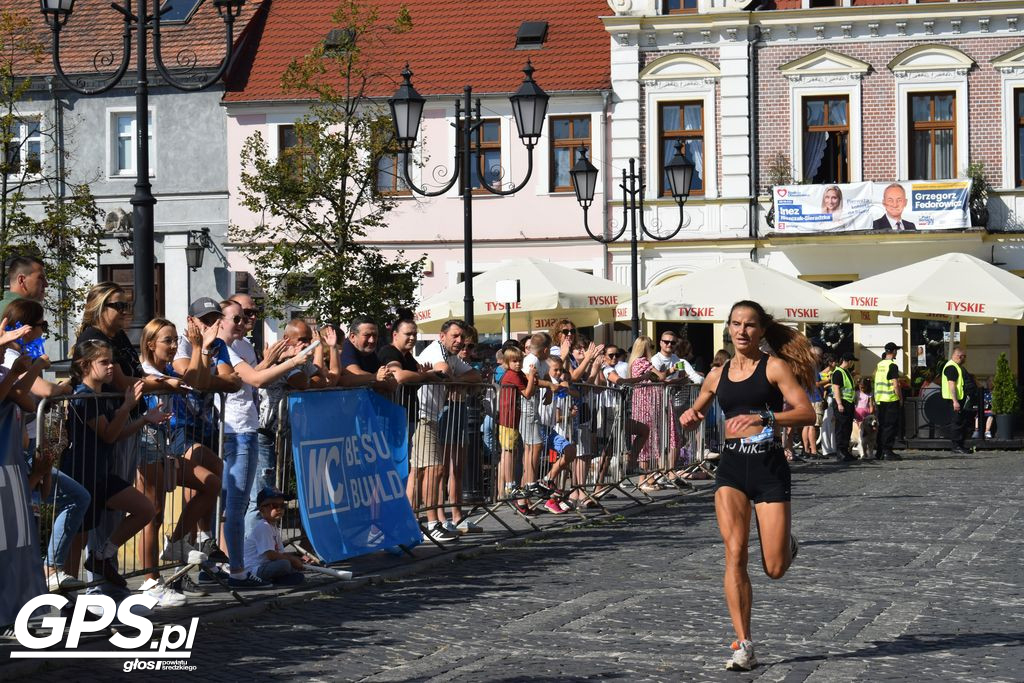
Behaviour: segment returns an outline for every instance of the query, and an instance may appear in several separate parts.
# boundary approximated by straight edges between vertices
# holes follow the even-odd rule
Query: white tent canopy
[[[1024,325],[1024,279],[975,257],[961,253],[949,253],[867,278],[827,291],[825,295],[834,302],[850,310],[877,311],[904,317],[934,317],[946,319],[954,318],[974,322],[995,322]]]
[[[733,303],[742,300],[752,300],[762,304],[768,313],[780,321],[816,323],[835,322],[847,322],[849,317],[842,307],[825,298],[822,288],[759,264],[744,260],[730,260],[693,273],[653,288],[641,296],[639,308],[641,318],[653,321],[706,322],[725,322]],[[616,315],[619,320],[630,320],[630,304],[626,302],[617,306]]]
[[[520,302],[511,306],[512,330],[533,330],[549,328],[558,318],[567,317],[580,327],[613,320],[615,306],[629,296],[629,287],[537,258],[519,258],[509,260],[473,278],[475,327],[481,332],[500,332],[505,322],[505,301],[495,301],[496,283],[505,280],[520,280]],[[424,301],[416,312],[416,319],[423,333],[438,332],[443,321],[464,316],[464,285],[457,284]]]

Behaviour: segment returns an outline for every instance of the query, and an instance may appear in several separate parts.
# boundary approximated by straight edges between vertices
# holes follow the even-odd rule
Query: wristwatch
[[[758,414],[761,420],[762,426],[769,427],[773,427],[775,423],[775,414],[770,411],[766,410],[764,411],[760,411]]]
[[[210,356],[214,353],[212,349],[211,349],[206,348],[202,349],[201,354],[206,356]]]

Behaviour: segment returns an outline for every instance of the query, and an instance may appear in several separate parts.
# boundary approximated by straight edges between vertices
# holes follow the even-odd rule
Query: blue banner
[[[400,545],[413,546],[421,541],[421,532],[405,493],[405,484],[408,473],[408,445],[407,418],[403,408],[367,389],[320,392],[303,392],[291,394],[288,399],[299,504],[303,523],[317,554],[328,563]]]

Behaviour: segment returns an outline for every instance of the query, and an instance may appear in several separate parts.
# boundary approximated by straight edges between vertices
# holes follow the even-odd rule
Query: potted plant
[[[993,189],[986,179],[984,162],[972,162],[966,168],[965,175],[972,181],[968,201],[972,226],[979,227],[987,227],[989,215],[987,204],[989,192]]]
[[[773,156],[766,170],[765,177],[768,184],[769,204],[769,209],[765,217],[766,223],[770,228],[774,228],[775,221],[774,200],[774,191],[776,186],[793,185],[792,169],[789,158],[786,154],[779,152]]]
[[[1010,439],[1013,435],[1013,417],[1019,411],[1020,403],[1015,380],[1010,368],[1006,353],[1001,353],[997,361],[996,370],[993,381],[992,396],[992,410],[995,416],[997,430],[1000,439]]]

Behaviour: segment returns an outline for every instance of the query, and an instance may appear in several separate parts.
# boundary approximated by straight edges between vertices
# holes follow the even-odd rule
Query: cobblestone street
[[[802,548],[794,567],[782,581],[772,582],[761,573],[752,548],[751,576],[754,582],[754,636],[762,666],[747,675],[723,671],[732,634],[721,590],[722,553],[709,495],[584,528],[557,533],[549,539],[445,565],[423,575],[268,611],[240,622],[201,625],[191,660],[202,680],[491,681],[562,681],[611,679],[639,681],[744,680],[773,681],[1020,681],[1024,667],[1024,618],[1021,493],[1024,482],[1019,453],[986,453],[959,458],[944,454],[916,454],[899,463],[811,464],[795,470],[794,526]],[[92,660],[35,675],[35,679],[103,681],[121,677],[120,662]]]

